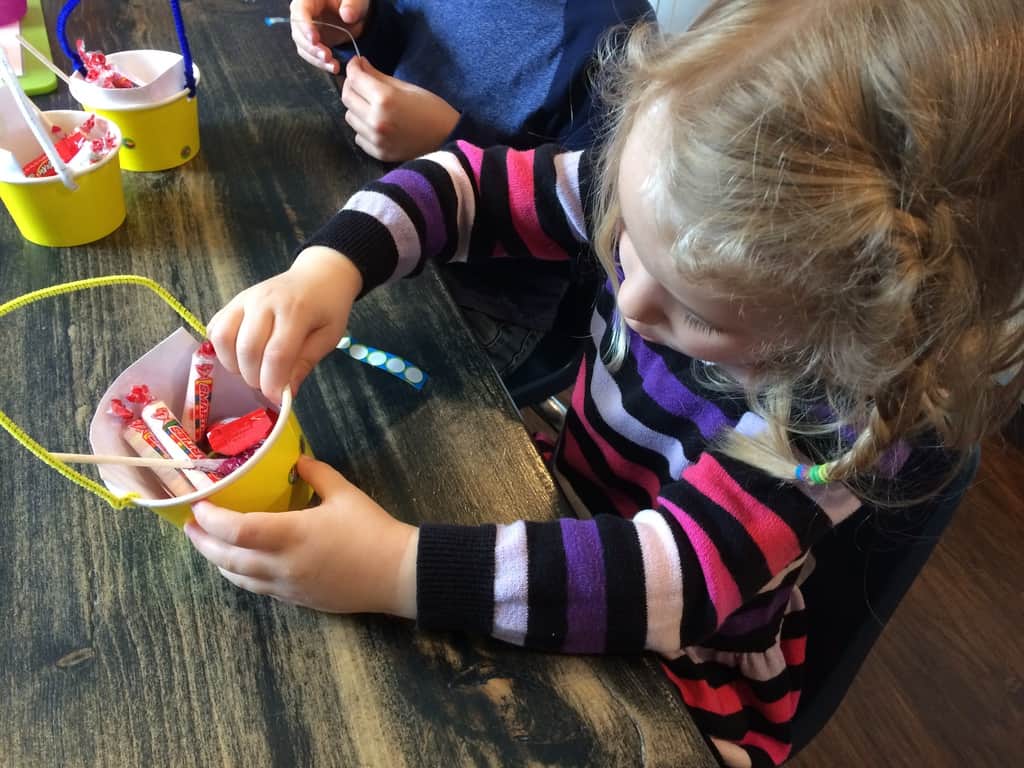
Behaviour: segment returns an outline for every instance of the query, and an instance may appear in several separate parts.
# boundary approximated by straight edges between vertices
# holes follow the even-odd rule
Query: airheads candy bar
[[[190,438],[197,443],[203,440],[208,428],[214,383],[213,374],[216,355],[212,342],[204,341],[193,355],[190,367],[187,389],[183,409],[183,425]]]
[[[145,405],[142,410],[142,419],[151,429],[171,458],[188,459],[205,459],[206,455],[197,447],[180,422],[163,401],[155,400]],[[218,474],[194,469],[182,469],[186,476],[197,490],[205,490],[221,479]]]

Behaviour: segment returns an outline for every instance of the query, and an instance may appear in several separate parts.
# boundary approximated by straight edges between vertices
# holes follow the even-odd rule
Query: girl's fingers
[[[236,586],[247,591],[257,594],[262,595],[276,596],[275,589],[275,585],[271,582],[260,579],[237,574],[223,568],[219,568],[221,575],[227,580]]]
[[[273,331],[275,320],[273,312],[252,310],[246,313],[245,317],[239,328],[235,341],[238,369],[239,373],[250,387],[258,388],[263,357],[266,344]]]
[[[290,516],[284,513],[255,512],[243,513],[221,507],[207,501],[202,501],[195,504],[192,509],[194,518],[201,532],[228,545],[248,550],[257,550],[267,552],[279,551],[289,545],[293,538],[289,532]]]
[[[335,348],[341,336],[341,332],[334,328],[325,326],[316,330],[308,336],[302,345],[299,355],[292,365],[290,383],[293,396],[297,393],[298,389],[302,382],[315,366],[322,359]]]
[[[291,380],[297,361],[310,334],[302,322],[276,322],[263,351],[262,361],[259,371],[259,387],[265,396],[279,403],[282,391]]]
[[[213,344],[219,360],[226,369],[234,373],[239,373],[238,363],[235,346],[239,327],[244,316],[243,311],[233,302],[216,313],[208,324],[208,338]]]
[[[210,562],[219,568],[243,576],[256,579],[271,579],[274,575],[274,570],[270,555],[257,550],[246,549],[230,545],[207,533],[196,523],[190,522],[185,525],[185,532],[194,547]]]

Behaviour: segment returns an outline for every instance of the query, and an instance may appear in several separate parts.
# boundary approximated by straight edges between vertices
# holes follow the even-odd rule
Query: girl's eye
[[[712,335],[718,333],[718,331],[698,317],[689,312],[684,312],[683,315],[685,321],[690,327],[707,335]]]

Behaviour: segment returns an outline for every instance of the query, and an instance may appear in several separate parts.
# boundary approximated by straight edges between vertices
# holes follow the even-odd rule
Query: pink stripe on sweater
[[[483,153],[482,149],[463,140],[457,140],[456,145],[466,157],[472,170],[477,189],[479,190]]]
[[[571,431],[567,430],[564,434],[563,441],[563,449],[567,464],[576,472],[580,474],[589,482],[603,490],[612,506],[619,515],[630,520],[637,512],[635,503],[623,494],[615,489],[606,487],[597,477],[590,466]]]
[[[704,495],[731,515],[739,522],[762,553],[772,574],[778,573],[802,554],[799,540],[790,527],[774,512],[744,490],[724,469],[712,455],[706,453],[701,455],[699,461],[684,470],[683,478]]]
[[[656,497],[661,487],[661,483],[656,473],[643,465],[635,463],[625,458],[609,443],[601,435],[590,423],[585,414],[584,408],[585,388],[585,373],[582,365],[573,392],[572,402],[573,408],[580,422],[600,451],[615,477],[628,478],[630,482],[640,485],[652,500]]]
[[[537,215],[533,165],[535,150],[519,151],[509,150],[506,155],[506,162],[510,210],[515,230],[532,256],[541,260],[564,260],[568,258],[566,252],[547,236],[542,229]]]
[[[663,497],[658,497],[658,503],[670,512],[683,529],[693,548],[702,570],[709,597],[716,611],[716,628],[742,604],[742,598],[739,588],[730,572],[723,562],[720,553],[712,540],[690,516],[673,503]],[[693,578],[694,574],[684,574],[684,579]]]

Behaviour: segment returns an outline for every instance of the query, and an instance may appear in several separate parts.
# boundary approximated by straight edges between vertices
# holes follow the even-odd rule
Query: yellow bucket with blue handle
[[[103,499],[116,510],[134,506],[146,507],[180,528],[191,518],[191,506],[202,499],[240,512],[297,510],[308,505],[314,490],[298,476],[296,467],[299,456],[310,451],[293,410],[291,394],[286,389],[280,406],[271,403],[236,375],[223,369],[215,370],[216,383],[211,406],[211,422],[230,416],[239,416],[255,408],[272,406],[279,411],[273,430],[263,444],[245,464],[207,489],[170,499],[147,470],[116,465],[100,466],[101,483],[80,473],[58,459],[0,410],[0,425],[36,457],[69,480]],[[120,428],[107,410],[111,396],[122,396],[129,383],[146,383],[155,397],[166,400],[172,408],[183,398],[191,355],[201,342],[181,327],[118,376],[99,401],[90,430],[90,440],[96,453],[131,456],[135,455],[120,436]],[[0,304],[0,317],[20,308],[45,299],[82,290],[119,285],[137,285],[149,289],[166,302],[202,339],[207,335],[204,325],[163,287],[148,278],[134,275],[115,275],[67,283],[36,291]],[[139,376],[149,377],[163,369],[164,377],[141,382]]]
[[[14,147],[10,153],[18,167],[0,171],[0,197],[23,237],[33,243],[51,247],[68,247],[96,241],[115,231],[125,219],[126,211],[117,148],[110,150],[102,160],[84,170],[72,173],[74,188],[69,188],[59,176],[29,178],[20,173],[20,167],[43,151],[27,130],[23,136],[6,137],[0,134],[0,144]],[[49,122],[69,133],[89,117],[88,113],[66,110],[41,113]],[[120,134],[115,124],[96,124],[107,130],[119,144]]]
[[[87,81],[84,75],[85,67],[81,57],[67,39],[66,26],[69,15],[81,0],[70,0],[63,6],[58,19],[58,34],[62,48],[74,65],[70,86],[71,94],[84,108],[118,124],[123,137],[121,166],[125,171],[150,172],[171,169],[189,161],[199,152],[200,143],[197,94],[200,72],[192,60],[187,37],[177,0],[170,3],[182,54],[158,50],[130,50],[111,53],[106,56],[106,63],[140,83],[136,88],[103,88]]]

